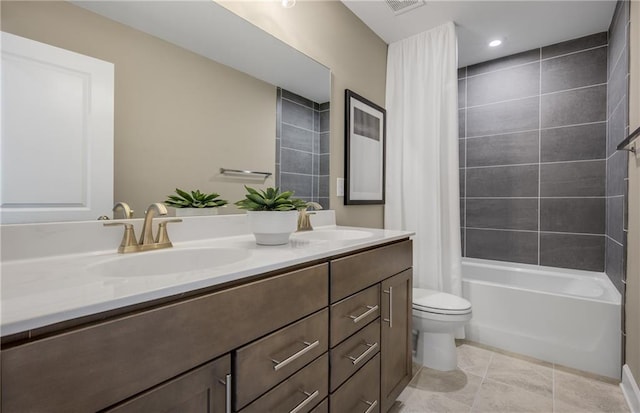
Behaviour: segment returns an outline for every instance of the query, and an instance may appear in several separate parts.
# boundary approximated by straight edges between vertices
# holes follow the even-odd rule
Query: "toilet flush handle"
[[[392,299],[393,293],[393,287],[390,286],[388,290],[383,290],[383,294],[384,293],[389,295],[389,317],[388,319],[384,319],[384,321],[389,323],[389,327],[391,328],[393,327],[392,322],[393,324],[393,297]]]

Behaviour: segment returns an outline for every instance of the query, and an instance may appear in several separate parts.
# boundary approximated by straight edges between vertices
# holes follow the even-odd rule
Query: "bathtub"
[[[553,363],[613,378],[619,379],[621,372],[621,296],[605,274],[592,272],[464,258],[462,264],[462,280],[463,296],[472,303],[473,318],[464,329],[468,340],[533,357]]]

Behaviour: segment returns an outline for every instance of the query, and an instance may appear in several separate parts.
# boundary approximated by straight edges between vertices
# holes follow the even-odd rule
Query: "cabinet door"
[[[226,355],[204,366],[148,391],[143,394],[113,408],[107,409],[105,413],[135,413],[139,412],[152,413],[231,413],[230,399],[231,395],[230,356]]]
[[[382,308],[381,345],[381,411],[386,413],[396,399],[411,379],[412,361],[411,353],[412,297],[412,272],[410,268],[382,282],[382,294],[381,298]]]

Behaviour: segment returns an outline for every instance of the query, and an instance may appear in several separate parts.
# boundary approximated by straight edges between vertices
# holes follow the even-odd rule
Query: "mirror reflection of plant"
[[[169,206],[177,208],[213,208],[223,206],[229,203],[228,201],[223,199],[217,199],[220,195],[216,193],[209,193],[211,194],[204,193],[199,190],[191,191],[190,193],[177,188],[175,189],[176,195],[169,195],[165,203]]]
[[[295,192],[291,191],[280,192],[278,188],[269,187],[265,190],[257,190],[251,187],[245,186],[247,193],[245,199],[235,202],[236,206],[241,209],[245,209],[251,211],[286,211],[297,210],[307,207],[307,202],[297,198],[292,198]]]

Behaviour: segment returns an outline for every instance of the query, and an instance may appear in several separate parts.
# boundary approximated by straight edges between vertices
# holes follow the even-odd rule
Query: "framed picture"
[[[345,93],[345,181],[345,205],[372,204],[385,204],[385,155],[386,133],[386,113],[385,109],[347,89]]]

